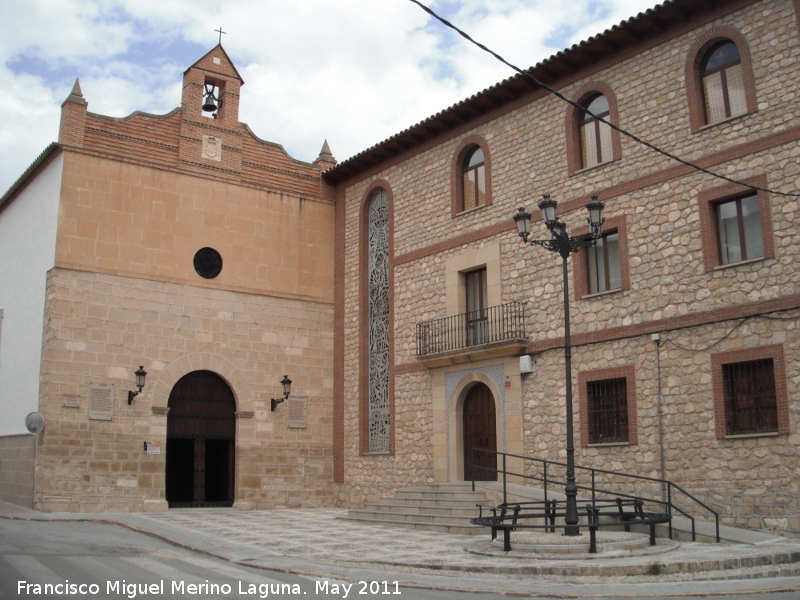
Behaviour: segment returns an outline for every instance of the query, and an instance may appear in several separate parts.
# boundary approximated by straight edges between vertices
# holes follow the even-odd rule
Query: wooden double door
[[[496,422],[495,403],[491,392],[487,386],[481,383],[477,383],[468,392],[463,405],[464,480],[497,481],[497,455],[492,453],[497,450],[496,437]],[[473,448],[489,451],[487,452],[473,452]]]
[[[186,375],[178,381],[171,392],[168,403],[166,463],[166,498],[170,507],[231,506],[234,498],[236,406],[233,394],[226,382],[215,373],[208,371],[196,371]]]

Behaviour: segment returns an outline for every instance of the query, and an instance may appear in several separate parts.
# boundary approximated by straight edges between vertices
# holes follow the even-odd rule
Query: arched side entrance
[[[170,507],[231,506],[234,499],[236,404],[233,393],[223,378],[210,371],[201,370],[192,372],[182,377],[171,390],[168,402],[166,464],[166,498]]]
[[[489,453],[497,451],[496,426],[496,414],[494,398],[490,390],[485,384],[478,382],[470,388],[464,400],[463,409],[463,422],[464,480],[497,481],[497,455]],[[473,452],[473,448],[491,451],[489,452]]]

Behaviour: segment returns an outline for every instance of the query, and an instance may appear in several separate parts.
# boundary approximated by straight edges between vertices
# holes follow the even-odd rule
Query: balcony
[[[501,356],[520,354],[526,350],[528,342],[524,320],[524,303],[514,302],[507,304],[444,318],[418,323],[416,327],[416,355],[418,360],[431,367],[470,362]]]

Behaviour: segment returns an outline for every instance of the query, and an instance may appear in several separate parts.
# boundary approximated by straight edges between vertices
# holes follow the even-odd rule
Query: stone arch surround
[[[464,401],[469,390],[476,383],[482,383],[488,387],[495,402],[496,425],[497,429],[496,436],[499,451],[505,452],[507,447],[506,430],[504,375],[503,364],[473,369],[447,373],[447,459],[448,481],[459,481],[463,479],[463,460],[461,450],[463,446],[463,409]]]
[[[224,379],[233,393],[236,403],[237,413],[254,413],[254,399],[252,389],[245,379],[243,374],[229,361],[222,357],[209,354],[193,354],[184,356],[169,364],[159,377],[153,388],[152,405],[154,409],[167,409],[169,396],[172,389],[179,379],[191,372],[199,370],[206,370],[214,372]]]

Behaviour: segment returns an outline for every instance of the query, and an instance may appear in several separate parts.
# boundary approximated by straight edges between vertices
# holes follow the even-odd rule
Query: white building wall
[[[47,165],[0,214],[0,282],[0,309],[2,316],[0,337],[0,436],[26,432],[23,420],[27,414],[38,409],[43,317],[45,302],[46,274],[54,265],[59,202],[63,167],[63,153]]]

